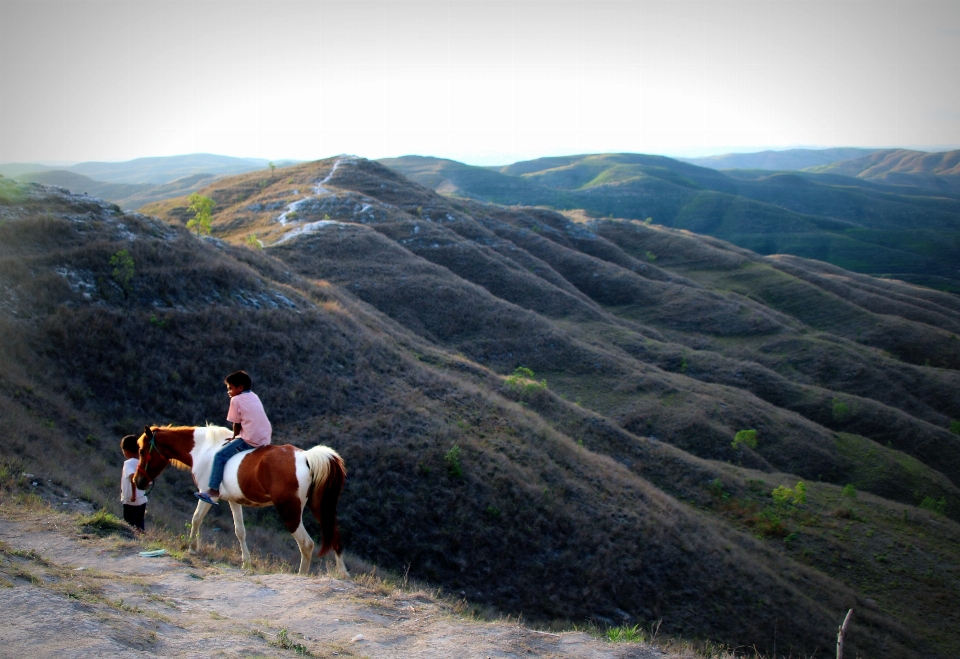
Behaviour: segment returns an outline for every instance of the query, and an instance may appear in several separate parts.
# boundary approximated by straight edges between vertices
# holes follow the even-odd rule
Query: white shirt
[[[137,488],[136,493],[136,501],[132,500],[134,486],[132,482],[131,477],[135,474],[138,464],[138,458],[130,458],[125,461],[123,465],[121,483],[121,503],[129,505],[142,505],[146,504],[148,500],[143,491]]]

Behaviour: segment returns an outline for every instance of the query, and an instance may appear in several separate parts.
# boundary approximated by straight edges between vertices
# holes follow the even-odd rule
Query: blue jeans
[[[220,449],[214,457],[213,461],[213,465],[209,481],[209,489],[214,490],[218,490],[223,478],[223,473],[225,465],[229,459],[241,452],[256,448],[246,443],[243,439],[238,437]]]

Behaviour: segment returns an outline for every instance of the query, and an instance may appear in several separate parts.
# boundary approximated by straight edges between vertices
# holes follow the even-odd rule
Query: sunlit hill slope
[[[945,185],[931,191],[924,181],[904,174],[895,186],[886,178],[865,178],[863,161],[841,161],[824,167],[824,173],[748,170],[717,171],[664,157],[627,153],[544,158],[497,168],[474,167],[443,159],[411,156],[381,161],[396,171],[445,194],[504,204],[544,205],[556,209],[585,209],[593,215],[642,220],[650,217],[654,223],[718,237],[763,254],[787,254],[824,261],[855,272],[904,280],[954,292],[960,292],[960,198]],[[929,161],[939,154],[924,154]],[[844,167],[860,162],[849,171]],[[868,161],[882,151],[861,160]]]

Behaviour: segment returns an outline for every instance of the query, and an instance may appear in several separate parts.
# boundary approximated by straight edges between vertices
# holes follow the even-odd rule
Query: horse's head
[[[164,469],[171,463],[180,468],[190,469],[190,453],[193,443],[193,428],[163,428],[144,426],[144,432],[138,439],[139,460],[134,479],[134,484],[140,489],[145,489],[152,484]]]
[[[144,432],[138,439],[139,460],[134,479],[135,486],[142,490],[146,490],[166,467],[170,460],[163,453],[157,442],[158,429],[145,426]]]

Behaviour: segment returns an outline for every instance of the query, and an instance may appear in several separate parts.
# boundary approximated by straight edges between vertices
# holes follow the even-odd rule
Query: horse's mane
[[[202,429],[206,431],[203,437],[200,441],[208,445],[212,444],[218,446],[223,444],[225,440],[233,435],[233,431],[230,429],[208,423],[205,427],[197,429]]]

